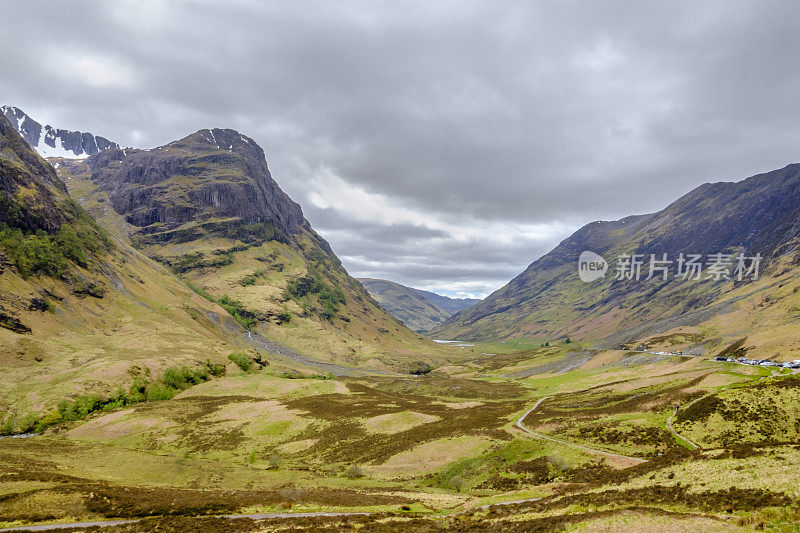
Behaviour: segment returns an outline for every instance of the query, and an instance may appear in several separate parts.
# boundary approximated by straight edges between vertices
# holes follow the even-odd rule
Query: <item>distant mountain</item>
[[[629,217],[613,222],[596,222],[586,225],[535,262],[516,278],[475,306],[457,313],[433,333],[444,338],[472,339],[529,336],[544,339],[603,339],[605,344],[627,343],[680,334],[687,345],[694,344],[702,350],[746,337],[745,345],[764,350],[766,354],[800,352],[790,336],[784,335],[786,328],[796,328],[800,307],[800,164],[794,164],[738,182],[708,183],[697,188],[657,213]],[[760,279],[685,280],[674,276],[678,265],[673,262],[671,274],[666,281],[660,273],[645,281],[651,254],[677,262],[681,254],[700,254],[706,269],[713,253],[762,255]],[[585,249],[597,253],[609,263],[607,275],[590,283],[581,282],[578,275],[578,258]],[[643,254],[642,279],[615,279],[617,259],[623,254]]]
[[[412,288],[386,280],[367,278],[357,279],[367,290],[384,308],[414,331],[421,332],[426,332],[441,324],[456,311],[467,307],[479,301],[471,299],[453,299],[430,292]]]
[[[21,110],[12,106],[1,106],[0,110],[17,132],[19,132],[26,142],[38,152],[42,157],[62,157],[69,158],[86,157],[111,148],[119,148],[118,144],[110,141],[106,138],[89,133],[55,128],[49,125],[43,125],[33,119]]]
[[[471,307],[481,301],[480,299],[462,298],[453,298],[441,295],[431,292],[418,289],[414,289],[429,301],[445,311],[450,315],[454,314],[464,309]]]

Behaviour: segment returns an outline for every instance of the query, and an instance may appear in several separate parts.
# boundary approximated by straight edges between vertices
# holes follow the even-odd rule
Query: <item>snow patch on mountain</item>
[[[57,129],[49,125],[43,126],[17,107],[3,105],[0,110],[28,143],[33,148],[43,157],[59,157],[75,159],[82,159],[109,148],[119,148],[119,145],[104,138],[90,133],[61,129]]]

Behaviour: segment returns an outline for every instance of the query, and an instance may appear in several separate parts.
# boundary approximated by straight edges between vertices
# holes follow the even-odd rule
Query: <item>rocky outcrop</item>
[[[2,106],[0,109],[12,126],[25,140],[32,147],[44,157],[56,156],[65,157],[86,157],[111,148],[119,148],[118,144],[100,136],[96,136],[90,133],[55,128],[49,125],[42,125],[18,108],[11,106]]]
[[[301,208],[285,194],[271,176],[263,151],[253,140],[229,129],[206,129],[164,146],[149,150],[109,149],[90,157],[87,161],[94,182],[108,194],[115,210],[146,234],[171,232],[186,224],[201,226],[212,220],[219,221],[234,219],[245,225],[265,224],[274,228],[278,235],[287,238],[299,232],[305,224]]]

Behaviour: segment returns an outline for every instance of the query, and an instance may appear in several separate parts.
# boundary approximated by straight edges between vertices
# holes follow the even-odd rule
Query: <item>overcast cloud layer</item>
[[[658,210],[695,186],[708,181],[736,180],[800,160],[800,2],[376,2],[45,2],[0,0],[3,13],[0,86],[0,102],[20,107],[41,122],[96,133],[128,146],[155,147],[205,127],[232,127],[255,139],[264,147],[274,178],[301,206],[314,227],[327,238],[352,275],[384,278],[450,295],[483,295],[501,286],[563,238],[587,222]]]

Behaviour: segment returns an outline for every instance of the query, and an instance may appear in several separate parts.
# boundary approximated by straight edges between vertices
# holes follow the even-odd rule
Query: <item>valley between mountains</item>
[[[568,530],[793,531],[800,525],[800,376],[792,364],[800,358],[800,167],[795,163],[736,182],[709,183],[693,190],[658,212],[584,226],[484,300],[452,299],[385,280],[353,278],[269,170],[265,151],[245,134],[229,129],[204,129],[153,149],[124,148],[97,135],[43,126],[17,108],[5,106],[0,125],[0,531],[56,527],[74,531],[547,531]],[[682,252],[762,257],[759,277],[619,279],[614,275],[614,258],[628,254],[678,256]],[[612,263],[606,276],[586,284],[578,277],[578,256],[589,249]]]

